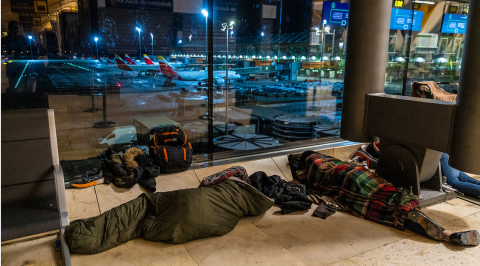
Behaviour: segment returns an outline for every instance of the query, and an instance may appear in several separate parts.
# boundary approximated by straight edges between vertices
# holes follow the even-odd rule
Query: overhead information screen
[[[441,30],[441,33],[456,33],[465,34],[466,27],[467,21],[467,15],[447,14],[445,14],[444,17]]]
[[[397,9],[393,8],[391,14],[391,18],[390,29],[403,30],[410,30],[412,23],[412,10],[406,9]],[[423,20],[423,12],[421,11],[416,11],[414,12],[413,21],[413,27],[412,31],[421,31],[421,28]]]
[[[327,2],[324,2],[322,18],[323,23],[327,25],[334,25],[347,26],[348,22],[349,3],[343,3],[331,2],[325,1]]]

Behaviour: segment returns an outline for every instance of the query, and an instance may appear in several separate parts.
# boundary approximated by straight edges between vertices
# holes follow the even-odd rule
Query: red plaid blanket
[[[409,196],[405,190],[401,188],[395,188],[393,185],[369,170],[331,157],[316,153],[314,153],[306,158],[306,170],[307,186],[309,190],[309,194],[318,194],[332,196],[350,213],[363,219],[394,227],[404,231],[404,218],[409,211],[418,207],[420,202],[412,196]]]
[[[240,166],[233,166],[229,168],[222,171],[206,177],[201,181],[200,187],[207,187],[218,183],[233,176],[238,178],[243,181],[249,184],[251,184],[250,183],[246,169]]]

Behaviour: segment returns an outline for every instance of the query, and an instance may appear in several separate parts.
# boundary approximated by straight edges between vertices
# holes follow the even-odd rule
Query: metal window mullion
[[[208,108],[207,106],[208,112],[208,155],[209,161],[213,161],[213,100],[213,16],[215,15],[213,12],[213,0],[208,0],[208,8],[207,6],[209,16],[207,18],[207,41],[208,59],[207,63],[208,69]]]

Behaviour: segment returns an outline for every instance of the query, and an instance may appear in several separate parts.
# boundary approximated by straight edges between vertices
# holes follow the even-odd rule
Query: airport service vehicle
[[[158,60],[161,72],[166,78],[170,80],[191,81],[198,81],[198,85],[202,87],[202,84],[206,83],[208,79],[208,72],[205,70],[198,71],[194,70],[189,70],[181,71],[171,67],[166,61],[163,57],[159,56]],[[219,70],[215,70],[213,74],[214,78],[217,82],[222,83],[226,77],[226,71]],[[234,71],[228,71],[228,79],[237,79],[242,77]]]

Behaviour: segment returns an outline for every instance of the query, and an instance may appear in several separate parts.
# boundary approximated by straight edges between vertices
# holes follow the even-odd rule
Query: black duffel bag
[[[149,155],[154,159],[154,163],[160,166],[161,170],[161,173],[172,173],[187,170],[190,166],[192,162],[192,156],[193,152],[192,147],[188,140],[187,136],[184,131],[177,127],[168,127],[159,129],[154,133],[149,145]]]

